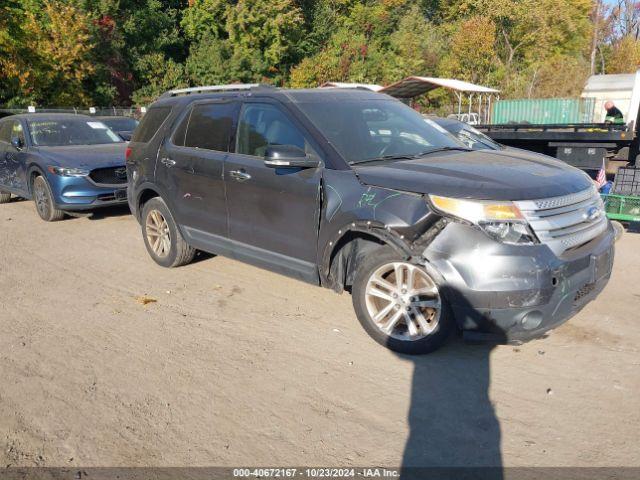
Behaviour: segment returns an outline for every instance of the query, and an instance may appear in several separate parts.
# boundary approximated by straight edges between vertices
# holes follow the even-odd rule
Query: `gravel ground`
[[[155,265],[146,253],[136,221],[123,210],[50,224],[38,220],[32,202],[15,201],[0,208],[0,466],[262,466],[309,465],[320,466],[383,465],[640,466],[640,235],[627,233],[619,243],[612,281],[598,300],[546,338],[517,347],[467,345],[456,339],[434,355],[412,358],[394,354],[370,340],[356,321],[349,298],[221,257],[204,257],[192,265],[170,271]]]

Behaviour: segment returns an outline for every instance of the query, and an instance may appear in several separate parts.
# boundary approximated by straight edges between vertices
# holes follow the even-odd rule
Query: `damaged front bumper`
[[[423,258],[441,274],[441,288],[466,339],[517,343],[538,337],[572,317],[603,290],[610,277],[614,255],[614,231],[611,225],[601,235],[582,246],[557,257],[546,245],[518,246],[498,243],[474,227],[457,223],[449,223],[446,227],[423,252]]]

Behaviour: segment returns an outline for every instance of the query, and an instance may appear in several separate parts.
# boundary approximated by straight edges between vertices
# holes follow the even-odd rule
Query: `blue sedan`
[[[88,116],[68,114],[21,114],[0,119],[0,203],[9,202],[12,195],[34,200],[38,214],[45,221],[61,220],[67,212],[78,212],[127,202],[125,158],[126,143],[103,123]]]

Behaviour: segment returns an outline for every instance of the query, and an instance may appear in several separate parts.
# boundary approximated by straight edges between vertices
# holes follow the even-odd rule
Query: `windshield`
[[[435,150],[452,148],[457,149],[466,147],[449,135],[438,130],[425,122],[422,116],[411,108],[397,101],[383,99],[381,100],[299,103],[301,109],[347,161],[352,164],[379,159],[391,159],[395,157],[412,157]]]
[[[105,124],[110,128],[115,131],[133,131],[137,126],[139,122],[133,118],[114,118],[110,119],[101,119],[100,121]]]
[[[466,144],[469,148],[478,150],[487,149],[499,150],[504,147],[491,139],[491,138],[479,131],[468,125],[466,125],[456,133],[459,140]]]
[[[49,120],[44,119],[40,120],[29,121],[29,128],[31,140],[34,146],[54,146],[85,145],[106,144],[122,142],[122,139],[102,122],[79,119]]]

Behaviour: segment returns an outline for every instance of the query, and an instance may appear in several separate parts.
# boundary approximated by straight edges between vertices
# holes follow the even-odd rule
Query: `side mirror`
[[[22,149],[24,145],[22,141],[19,137],[12,137],[11,140],[11,144],[16,150],[20,150]]]
[[[275,145],[267,147],[265,154],[265,158],[264,162],[266,166],[273,168],[316,168],[320,165],[320,161],[317,159],[310,158],[303,150],[295,146],[289,145]]]

